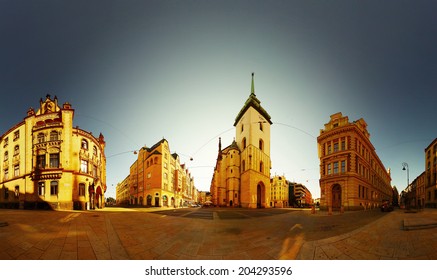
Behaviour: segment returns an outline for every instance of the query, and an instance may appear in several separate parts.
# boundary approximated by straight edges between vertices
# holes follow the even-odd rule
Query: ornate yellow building
[[[320,184],[321,192],[320,209],[324,210],[331,209],[359,210],[366,209],[371,209],[381,205],[382,200],[387,199],[392,200],[392,191],[390,169],[386,170],[375,151],[375,149],[370,141],[370,135],[367,130],[367,124],[363,119],[350,123],[347,116],[342,116],[341,112],[331,116],[330,120],[317,138],[320,163]]]
[[[171,154],[168,141],[163,139],[150,148],[144,147],[138,151],[138,159],[134,162],[130,168],[129,182],[130,196],[130,204],[133,205],[160,207],[160,206],[175,207],[187,206],[189,202],[193,202],[197,199],[197,195],[193,178],[184,164],[180,164],[180,159],[177,153]]]
[[[0,205],[4,207],[34,209],[91,209],[104,206],[104,194],[106,190],[106,173],[105,142],[102,133],[97,139],[89,132],[73,127],[74,110],[68,102],[59,107],[57,96],[52,99],[48,94],[46,99],[40,101],[40,109],[36,111],[30,108],[25,119],[7,131],[0,139],[0,161],[2,165],[0,177],[1,194],[0,199]]]
[[[270,127],[272,123],[270,115],[262,108],[254,90],[254,74],[252,73],[251,93],[235,120],[236,137],[232,144],[222,150],[220,138],[218,156],[210,188],[213,204],[217,206],[239,207],[250,208],[266,208],[270,207],[270,171],[271,167],[270,152]]]
[[[272,207],[279,208],[289,207],[289,184],[285,177],[276,175],[271,180],[271,199]]]

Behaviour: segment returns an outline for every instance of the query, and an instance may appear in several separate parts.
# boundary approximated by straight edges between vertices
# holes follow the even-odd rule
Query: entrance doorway
[[[339,184],[335,184],[332,188],[332,208],[337,210],[341,208],[341,203],[342,199],[341,194],[341,187]]]
[[[265,207],[265,187],[263,183],[264,182],[259,182],[257,186],[257,208],[261,208]]]

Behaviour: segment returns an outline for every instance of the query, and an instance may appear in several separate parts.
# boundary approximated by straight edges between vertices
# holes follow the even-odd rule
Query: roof
[[[238,125],[237,124],[245,113],[250,107],[254,108],[259,113],[271,124],[272,124],[270,115],[267,112],[260,104],[261,103],[257,97],[256,98],[254,87],[254,73],[252,73],[251,93],[249,97],[246,101],[243,107],[240,111],[235,120],[234,126]]]

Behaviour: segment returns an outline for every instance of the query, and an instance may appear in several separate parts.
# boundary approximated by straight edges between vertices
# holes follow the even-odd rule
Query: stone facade
[[[0,139],[0,161],[2,165],[0,177],[1,192],[0,199],[0,206],[14,208],[39,209],[91,209],[104,206],[104,194],[106,190],[106,172],[105,141],[102,134],[97,138],[88,132],[73,126],[74,111],[68,102],[59,107],[57,96],[53,99],[48,95],[46,99],[40,101],[40,109],[36,111],[32,108],[28,110],[26,118],[3,134]]]
[[[251,94],[240,111],[235,120],[234,125],[236,129],[236,137],[232,144],[226,148],[222,149],[220,140],[217,160],[210,188],[213,204],[217,206],[239,207],[250,208],[267,208],[271,207],[270,198],[271,189],[270,180],[270,171],[271,167],[270,152],[270,127],[272,123],[270,115],[262,108],[254,90],[254,77],[252,73],[252,81]]]
[[[375,149],[370,141],[370,135],[367,130],[367,124],[362,118],[354,122],[349,122],[348,117],[343,115],[339,112],[331,116],[330,120],[317,138],[320,163],[320,184],[321,192],[320,209],[325,210],[329,209],[354,210],[370,209],[380,207],[382,200],[392,200],[392,192],[390,170],[386,170],[375,151]]]

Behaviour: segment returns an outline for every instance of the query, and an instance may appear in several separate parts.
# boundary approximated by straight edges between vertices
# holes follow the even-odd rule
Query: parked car
[[[382,212],[389,212],[394,210],[393,206],[392,205],[388,200],[384,200],[382,203],[381,207],[380,207]]]

